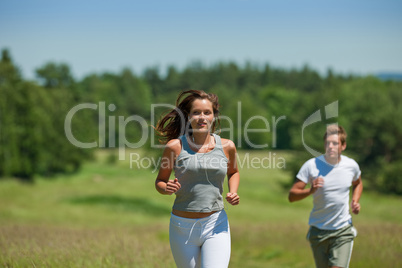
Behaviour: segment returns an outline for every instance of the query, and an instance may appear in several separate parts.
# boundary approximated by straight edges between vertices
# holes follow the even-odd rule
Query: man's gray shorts
[[[315,227],[311,226],[307,235],[307,238],[310,242],[314,257],[316,266],[318,268],[327,268],[331,266],[348,267],[349,265],[353,247],[353,241],[357,234],[356,229],[351,225],[347,226],[337,230],[322,230]]]

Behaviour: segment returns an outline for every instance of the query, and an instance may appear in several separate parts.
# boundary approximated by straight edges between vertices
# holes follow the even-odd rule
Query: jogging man
[[[349,211],[349,199],[350,187],[353,187],[351,206],[352,212],[357,215],[360,211],[360,206],[359,202],[363,189],[359,165],[352,159],[341,154],[346,148],[346,139],[347,135],[344,128],[335,124],[328,126],[324,136],[325,148],[325,154],[309,160],[302,166],[297,175],[297,179],[290,190],[289,195],[289,201],[292,202],[304,199],[310,195],[313,195],[313,207],[309,219],[310,228],[307,237],[310,242],[317,268],[325,268],[348,267],[350,261],[353,245],[353,241],[357,234],[356,230],[352,224],[352,218]],[[308,183],[312,187],[304,189]]]

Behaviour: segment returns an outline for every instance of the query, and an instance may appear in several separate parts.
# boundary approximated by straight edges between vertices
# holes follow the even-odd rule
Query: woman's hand
[[[166,187],[165,190],[166,194],[171,195],[176,192],[181,188],[181,184],[179,183],[177,178],[173,179],[175,180],[170,180],[166,183]]]
[[[240,201],[240,198],[237,193],[227,193],[226,198],[227,201],[232,205],[238,205]]]

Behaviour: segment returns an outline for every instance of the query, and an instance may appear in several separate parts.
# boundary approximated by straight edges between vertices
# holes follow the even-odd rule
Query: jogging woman
[[[176,102],[176,108],[171,111],[158,122],[156,129],[162,138],[162,142],[166,144],[163,154],[160,169],[155,184],[157,191],[165,195],[176,195],[172,210],[169,231],[170,247],[177,267],[181,268],[196,267],[228,267],[230,258],[230,230],[227,216],[224,209],[223,190],[223,183],[226,176],[228,177],[228,192],[226,196],[227,202],[232,205],[238,205],[240,200],[237,193],[240,177],[236,162],[236,148],[233,142],[222,138],[214,133],[218,121],[219,109],[218,97],[214,94],[208,94],[203,91],[195,90],[190,90],[181,93]],[[169,180],[173,170],[175,179]]]

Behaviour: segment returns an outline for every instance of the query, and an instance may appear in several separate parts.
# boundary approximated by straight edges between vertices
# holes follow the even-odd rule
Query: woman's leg
[[[180,221],[180,217],[172,216],[170,223],[169,232],[169,237],[171,250],[177,267],[180,268],[196,268],[200,267],[200,262],[201,246],[198,239],[200,234],[200,228],[195,222],[192,226],[188,221]]]
[[[205,228],[203,234],[205,240],[201,248],[201,267],[204,268],[208,267],[213,268],[227,268],[229,264],[231,251],[231,244],[230,229],[227,217],[225,211],[221,211],[218,218],[212,226],[209,222]]]
[[[230,238],[230,231],[228,232],[222,232],[213,236],[205,241],[201,249],[201,260],[202,268],[227,268],[229,264],[231,251]]]

